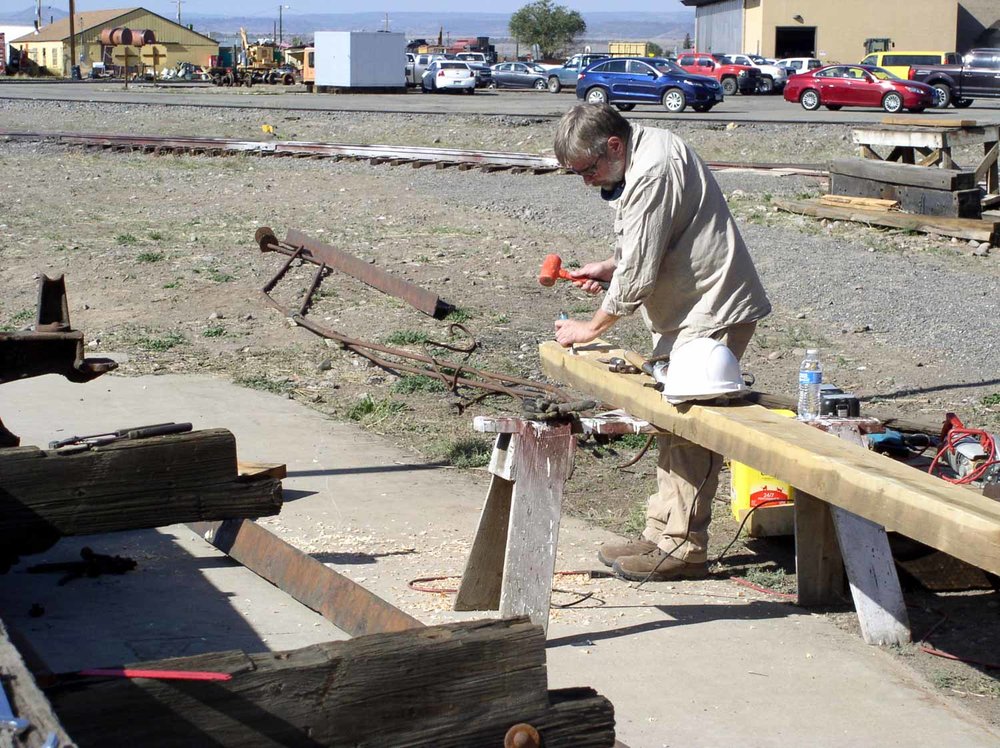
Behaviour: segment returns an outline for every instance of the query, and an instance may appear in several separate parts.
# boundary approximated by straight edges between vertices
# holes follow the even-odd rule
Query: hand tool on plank
[[[171,422],[146,426],[125,428],[110,432],[103,432],[98,434],[83,436],[75,436],[60,440],[49,442],[49,449],[57,449],[74,444],[87,444],[95,446],[126,438],[134,439],[187,432],[192,430],[192,423],[177,423]]]
[[[567,271],[562,269],[562,261],[560,256],[556,254],[549,254],[543,260],[538,278],[539,282],[542,286],[549,287],[553,286],[557,280],[561,279],[570,281],[577,285],[581,285],[588,278],[578,278],[574,277]],[[606,291],[609,286],[609,282],[590,278],[596,282]]]
[[[4,688],[2,678],[0,678],[0,731],[12,731],[14,735],[18,735],[30,727],[30,723],[27,719],[16,717],[13,713],[12,707]]]

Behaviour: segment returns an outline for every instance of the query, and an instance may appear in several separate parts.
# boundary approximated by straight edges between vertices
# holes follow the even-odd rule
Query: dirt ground
[[[470,430],[472,415],[516,413],[517,404],[501,396],[470,404],[471,391],[456,399],[432,378],[394,376],[293,324],[264,303],[258,289],[279,269],[281,257],[259,253],[252,239],[258,227],[297,228],[441,295],[457,308],[444,323],[429,318],[341,273],[326,277],[316,295],[310,317],[351,337],[445,355],[429,341],[450,340],[448,322],[465,324],[480,345],[468,365],[540,380],[537,343],[549,339],[558,311],[587,315],[597,303],[566,288],[540,289],[534,279],[541,256],[551,251],[574,263],[607,255],[610,216],[574,204],[582,193],[572,177],[488,174],[338,162],[114,153],[0,141],[0,330],[20,330],[32,323],[38,273],[66,275],[73,326],[85,332],[92,354],[111,355],[121,363],[115,377],[152,373],[207,373],[301,401],[332,418],[353,420],[428,459],[480,470],[489,455],[490,443]],[[891,345],[860,317],[846,313],[836,325],[808,304],[776,298],[775,313],[763,322],[744,362],[763,391],[790,395],[798,361],[807,346],[820,345],[829,378],[883,413],[931,421],[952,409],[974,426],[1000,431],[1000,392],[996,368],[984,372],[972,358],[946,361],[930,347]],[[898,649],[898,655],[942,690],[994,723],[1000,725],[1000,689],[993,652],[1000,635],[999,601],[983,575],[937,555],[910,563],[916,580],[957,591],[914,590],[908,594],[915,639],[934,628],[929,643],[979,664],[957,662],[922,653],[920,644]],[[720,176],[742,229],[758,238],[795,236],[794,242],[869,242],[886,261],[920,254],[954,271],[975,260],[995,292],[999,273],[996,249],[971,258],[972,247],[943,238],[817,222],[777,212],[768,205],[773,196],[818,195],[825,187],[817,180],[741,177],[739,190]],[[319,114],[279,118],[278,136],[303,140],[459,147],[538,152],[550,148],[552,121],[480,117],[413,122],[413,117]],[[2,102],[3,126],[12,129],[130,132],[262,138],[260,112]],[[638,454],[645,440],[631,437],[606,444],[584,442],[565,497],[569,512],[627,536],[642,528],[644,498],[654,489],[654,456],[649,452],[633,466],[617,469]],[[762,137],[761,128],[684,125],[682,134],[709,160],[815,162],[850,151],[843,128],[799,127],[796,138]],[[737,540],[720,572],[785,593],[794,590],[794,557],[789,539]],[[729,545],[738,527],[729,514],[728,470],[718,491],[711,555]],[[313,267],[293,267],[273,295],[295,307],[312,280]],[[649,338],[636,319],[616,330],[615,341],[645,351]],[[828,613],[843,628],[857,625],[850,606]]]

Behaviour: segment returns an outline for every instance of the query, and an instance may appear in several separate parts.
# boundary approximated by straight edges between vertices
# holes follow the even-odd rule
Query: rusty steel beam
[[[401,631],[420,627],[424,624],[346,577],[330,569],[323,564],[252,521],[236,519],[217,522],[189,523],[188,527],[212,545],[298,601],[318,613],[350,636]]]
[[[371,265],[354,256],[318,241],[295,229],[289,229],[284,243],[278,241],[272,229],[263,226],[255,234],[255,240],[263,252],[271,251],[289,255],[294,254],[317,265],[342,271],[376,289],[405,301],[418,310],[435,318],[443,318],[453,307],[440,299],[437,295],[412,283],[396,277],[381,269]],[[313,291],[320,278],[318,273],[313,284]],[[309,292],[304,304],[308,304]]]

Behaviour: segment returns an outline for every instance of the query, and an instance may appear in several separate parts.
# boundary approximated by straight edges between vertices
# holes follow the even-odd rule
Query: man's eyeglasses
[[[595,158],[595,160],[587,167],[583,169],[578,169],[568,168],[568,171],[576,175],[583,177],[590,177],[595,175],[598,170],[600,161],[604,158],[606,154],[601,154]]]

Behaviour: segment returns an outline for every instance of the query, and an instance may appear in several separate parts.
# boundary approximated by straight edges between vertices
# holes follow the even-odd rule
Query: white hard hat
[[[654,370],[654,377],[663,384],[663,398],[674,404],[695,400],[708,400],[723,396],[735,396],[747,391],[737,358],[727,346],[721,342],[710,338],[696,338],[681,345],[671,353],[666,372]]]

